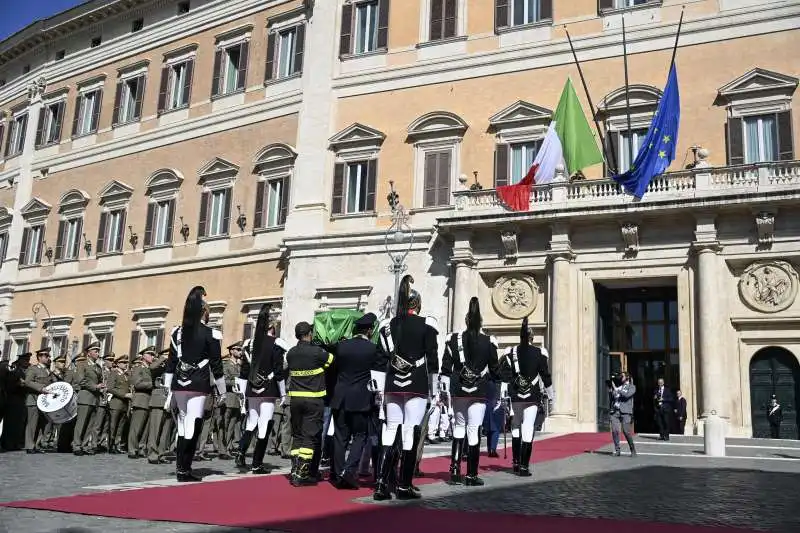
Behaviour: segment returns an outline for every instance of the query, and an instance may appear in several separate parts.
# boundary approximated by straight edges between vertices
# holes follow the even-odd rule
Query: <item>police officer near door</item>
[[[778,402],[776,395],[772,394],[770,404],[767,412],[767,416],[770,427],[771,438],[776,439],[780,439],[780,429],[783,417],[781,405]]]

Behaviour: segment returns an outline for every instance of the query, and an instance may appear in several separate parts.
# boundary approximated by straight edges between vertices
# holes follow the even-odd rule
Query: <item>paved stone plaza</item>
[[[436,509],[502,512],[588,518],[608,518],[635,521],[734,527],[750,530],[786,533],[800,531],[800,493],[800,442],[729,439],[727,458],[709,459],[702,456],[702,440],[696,437],[675,438],[669,443],[660,443],[645,435],[637,439],[640,455],[637,459],[612,457],[609,449],[536,465],[534,479],[520,479],[501,472],[485,474],[486,486],[480,489],[448,486],[441,483],[423,486],[424,500],[410,504]],[[0,454],[0,469],[3,473],[0,501],[36,499],[97,491],[129,489],[173,483],[171,465],[153,466],[121,456],[76,457],[58,454],[30,456],[23,453]],[[221,532],[245,531],[198,525],[111,519],[31,510],[0,508],[0,531],[17,533],[134,531],[197,532]],[[195,465],[224,491],[224,480],[238,477],[231,462],[214,460]],[[444,454],[447,446],[428,447],[427,455]],[[286,470],[286,461],[270,458],[272,463]]]

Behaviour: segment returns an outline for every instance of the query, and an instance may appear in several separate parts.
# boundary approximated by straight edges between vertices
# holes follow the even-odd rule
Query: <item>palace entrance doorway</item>
[[[792,353],[782,347],[768,347],[760,350],[755,354],[750,363],[750,384],[752,428],[754,438],[770,438],[770,428],[767,416],[770,406],[771,396],[775,395],[782,409],[783,417],[779,436],[783,439],[798,439],[798,414],[797,403],[800,398],[800,364]]]

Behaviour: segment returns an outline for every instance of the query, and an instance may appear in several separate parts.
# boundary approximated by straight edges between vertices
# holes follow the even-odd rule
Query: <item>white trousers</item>
[[[193,439],[195,428],[195,421],[204,417],[204,405],[207,397],[204,393],[192,391],[176,391],[172,393],[178,409],[177,435],[186,439]]]
[[[394,444],[397,428],[401,426],[402,446],[404,451],[412,451],[414,440],[414,427],[421,424],[426,411],[427,398],[424,397],[390,393],[385,396],[385,405],[386,419],[383,426],[382,441],[383,446],[390,446]]]
[[[428,436],[431,440],[437,437],[439,431],[439,427],[442,416],[441,407],[434,405],[431,409],[431,413],[429,418],[428,429]]]
[[[535,423],[538,412],[538,406],[525,403],[514,402],[512,406],[514,413],[512,424],[512,437],[516,438],[521,436],[522,441],[528,443],[533,442],[535,427]]]
[[[480,436],[479,429],[483,425],[486,406],[484,399],[468,398],[453,398],[454,420],[454,439],[460,439],[467,438],[467,445],[474,446],[480,444]]]
[[[257,425],[258,429],[257,438],[262,439],[267,437],[268,424],[272,419],[275,409],[274,398],[247,397],[247,401],[248,415],[246,425],[246,431],[254,431]]]

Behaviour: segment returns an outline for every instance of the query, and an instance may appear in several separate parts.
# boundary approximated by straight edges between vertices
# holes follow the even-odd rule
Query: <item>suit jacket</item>
[[[683,421],[685,421],[687,416],[687,403],[686,398],[682,397],[676,400],[676,416]]]
[[[381,346],[377,345],[362,337],[356,337],[342,341],[330,347],[329,351],[334,354],[335,365],[330,375],[335,376],[335,384],[330,403],[332,409],[342,409],[346,411],[363,412],[370,411],[373,406],[373,393],[368,390],[368,384],[371,378],[371,370],[385,372],[388,361],[388,356]]]
[[[623,415],[633,415],[634,403],[634,397],[636,392],[636,388],[634,384],[629,382],[621,386],[618,390],[618,395],[615,399],[613,392],[611,394],[611,413],[617,412]]]
[[[131,369],[130,376],[130,383],[134,390],[133,397],[131,402],[132,408],[149,409],[150,402],[150,398],[153,388],[153,379],[150,368],[143,363],[139,363]]]
[[[102,392],[98,388],[103,380],[102,368],[97,364],[86,361],[78,363],[77,368],[77,374],[76,378],[79,384],[80,390],[78,393],[78,405],[98,406]]]
[[[671,412],[673,408],[675,397],[671,390],[665,385],[663,389],[662,400],[662,405],[659,407],[663,410],[667,410]],[[657,409],[659,408],[658,402],[659,388],[657,387],[654,391],[654,403]]]
[[[26,406],[37,406],[37,396],[42,392],[44,387],[54,382],[53,376],[48,369],[38,364],[28,367],[25,373],[25,386],[29,389],[26,398]]]

